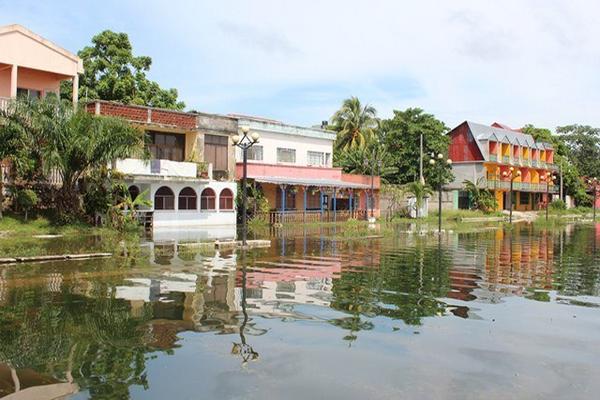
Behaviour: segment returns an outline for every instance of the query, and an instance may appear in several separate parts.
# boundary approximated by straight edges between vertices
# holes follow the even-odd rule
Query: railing
[[[12,100],[11,98],[1,97],[0,98],[0,110],[4,110],[7,109],[9,104]]]
[[[139,159],[124,159],[116,161],[116,169],[124,174],[131,175],[169,176],[179,177],[197,178],[197,163],[185,162],[181,162],[166,160],[151,160],[147,161]]]
[[[322,214],[320,210],[309,210],[305,211],[301,210],[288,210],[284,211],[278,210],[273,210],[268,213],[268,218],[270,225],[290,223],[306,223],[327,222],[331,222],[335,221],[340,222],[346,221],[350,219],[354,219],[363,220],[367,218],[369,211],[365,210],[339,210],[335,212],[332,210],[324,210]]]
[[[510,163],[510,156],[503,156],[502,158],[502,162],[507,164]]]
[[[495,154],[490,154],[489,156],[489,160],[493,162],[497,162],[497,155]]]
[[[531,166],[532,165],[534,167],[538,167],[539,164],[537,160],[532,160]]]

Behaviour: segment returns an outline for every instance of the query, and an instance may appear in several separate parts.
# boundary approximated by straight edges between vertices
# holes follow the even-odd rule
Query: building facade
[[[239,115],[234,117],[238,120],[238,126],[248,126],[251,132],[257,132],[260,136],[259,142],[249,149],[247,174],[249,179],[261,190],[270,205],[270,223],[287,222],[341,221],[351,218],[364,219],[371,215],[371,208],[375,217],[379,217],[379,200],[380,178],[376,177],[343,173],[341,169],[332,167],[333,145],[336,137],[335,133],[324,129],[300,127],[266,119]],[[239,180],[243,175],[242,151],[238,149],[236,156],[237,165],[236,175]]]
[[[508,209],[511,184],[512,180],[512,199],[513,209],[523,211],[542,209],[551,200],[551,196],[559,191],[551,178],[557,169],[554,163],[554,150],[551,144],[534,141],[532,136],[510,128],[501,124],[495,123],[490,126],[466,121],[449,131],[450,140],[449,155],[453,162],[452,168],[455,179],[448,187],[454,192],[456,208],[469,208],[469,198],[463,190],[465,180],[469,180],[493,192],[497,202],[498,210]]]
[[[129,159],[117,160],[113,167],[124,175],[132,197],[147,191],[147,198],[153,203],[150,207],[140,210],[152,224],[153,228],[169,228],[219,226],[229,226],[235,230],[236,218],[235,198],[237,186],[235,182],[235,165],[234,150],[229,137],[237,132],[237,121],[232,118],[217,115],[190,113],[103,101],[95,101],[87,104],[88,113],[122,118],[144,130],[147,136],[147,143],[150,159]]]
[[[61,82],[67,80],[72,82],[73,94],[73,101],[77,103],[78,93],[78,74],[83,73],[83,63],[79,57],[47,40],[20,25],[9,25],[0,27],[0,107],[4,106],[9,100],[22,96],[37,98],[41,98],[51,94],[59,96]]]

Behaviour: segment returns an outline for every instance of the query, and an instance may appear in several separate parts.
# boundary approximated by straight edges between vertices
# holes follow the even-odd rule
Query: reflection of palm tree
[[[246,307],[247,306],[246,297],[246,275],[245,248],[242,251],[242,296],[241,303],[243,318],[239,331],[240,337],[240,343],[234,343],[231,352],[233,354],[239,354],[242,359],[242,365],[245,365],[249,361],[253,361],[258,359],[259,355],[252,347],[252,346],[246,343],[246,338],[244,332],[249,319]]]

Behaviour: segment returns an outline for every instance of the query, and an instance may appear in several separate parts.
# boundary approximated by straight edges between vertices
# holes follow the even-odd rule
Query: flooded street
[[[510,230],[490,228],[470,233],[450,233],[440,236],[405,233],[406,226],[382,238],[331,240],[332,233],[326,230],[271,232],[272,248],[242,252],[201,250],[185,241],[146,241],[141,247],[94,238],[37,240],[38,252],[51,254],[59,249],[113,251],[114,258],[0,266],[0,396],[18,399],[47,397],[16,397],[37,390],[74,399],[266,399],[380,399],[403,398],[440,399],[589,399],[600,390],[600,265],[600,225],[571,225],[550,229],[525,224]],[[1,252],[27,252],[34,244],[5,245],[0,242]]]

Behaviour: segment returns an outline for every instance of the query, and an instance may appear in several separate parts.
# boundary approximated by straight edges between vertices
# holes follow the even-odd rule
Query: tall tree
[[[342,151],[365,146],[372,137],[377,126],[377,120],[375,107],[368,105],[363,106],[357,97],[352,97],[343,101],[342,107],[334,114],[331,120],[332,124],[332,129],[337,132],[337,138],[335,144],[335,150]]]
[[[96,99],[116,101],[125,103],[172,109],[182,110],[185,106],[184,102],[178,101],[178,93],[176,89],[162,89],[159,84],[148,79],[146,74],[150,69],[152,62],[151,58],[147,56],[134,56],[133,49],[127,34],[105,30],[92,38],[92,46],[87,46],[77,53],[83,61],[84,73],[80,79],[79,96],[83,99]],[[61,87],[63,97],[70,98],[70,85],[66,84]]]
[[[436,154],[441,153],[446,156],[450,139],[446,135],[448,129],[443,122],[437,119],[431,114],[425,113],[421,108],[409,108],[404,111],[395,110],[392,118],[381,121],[379,134],[385,146],[394,159],[393,165],[397,168],[398,172],[392,182],[402,184],[417,180],[419,175],[420,135],[423,134],[424,152],[425,156],[432,153]],[[436,174],[429,174],[429,164],[424,161],[424,174],[432,177],[427,182],[435,186],[438,182],[431,181]]]
[[[585,176],[592,176],[600,178],[600,129],[589,126],[579,125],[575,124],[561,127],[557,127],[557,132],[566,145],[569,151],[571,160],[578,169],[581,174]]]

